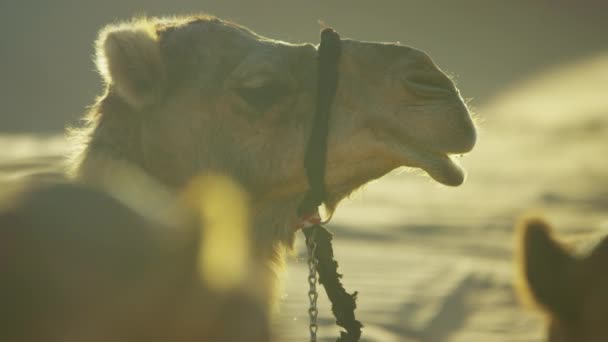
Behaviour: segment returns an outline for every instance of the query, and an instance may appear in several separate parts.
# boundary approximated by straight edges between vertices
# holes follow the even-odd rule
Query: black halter
[[[339,33],[330,28],[326,28],[321,33],[321,41],[318,51],[318,88],[316,110],[309,142],[308,143],[304,162],[309,184],[309,190],[299,208],[297,213],[301,216],[317,212],[319,206],[327,200],[326,186],[324,181],[326,165],[328,130],[330,108],[335,96],[338,80],[338,63],[341,49]],[[314,256],[318,263],[317,269],[319,276],[319,283],[323,285],[327,295],[332,304],[332,311],[336,319],[336,324],[342,327],[347,331],[340,331],[340,336],[337,341],[342,342],[358,341],[361,335],[362,324],[355,319],[354,311],[356,307],[356,300],[357,292],[350,294],[346,292],[340,281],[342,275],[337,273],[338,264],[333,257],[333,251],[331,243],[332,237],[331,233],[321,225],[317,224],[303,229],[307,241],[314,237],[317,246]]]
[[[330,28],[325,28],[321,34],[321,41],[318,51],[318,81],[316,110],[311,133],[306,152],[304,162],[310,188],[305,198],[301,204],[299,210],[299,215],[309,214],[316,212],[318,208],[326,199],[326,190],[324,181],[326,161],[329,117],[329,113],[335,96],[338,80],[338,73],[337,66],[340,55],[340,37],[337,32]]]

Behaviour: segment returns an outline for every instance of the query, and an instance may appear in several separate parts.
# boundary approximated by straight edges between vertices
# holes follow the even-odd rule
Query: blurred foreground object
[[[571,244],[563,244],[552,237],[552,228],[543,219],[530,218],[521,222],[518,228],[518,249],[520,281],[520,298],[528,304],[532,304],[542,310],[547,316],[548,329],[547,340],[551,342],[579,342],[608,341],[608,237],[604,236],[600,238],[590,237]]]
[[[199,262],[199,255],[206,253],[200,247],[210,245],[217,236],[201,233],[200,221],[191,219],[202,213],[185,213],[172,225],[156,222],[135,212],[114,198],[85,186],[64,183],[31,186],[19,193],[0,210],[0,321],[0,341],[79,341],[270,341],[264,299],[258,299],[241,278],[224,288],[210,286]],[[225,265],[229,254],[216,255],[218,264]]]

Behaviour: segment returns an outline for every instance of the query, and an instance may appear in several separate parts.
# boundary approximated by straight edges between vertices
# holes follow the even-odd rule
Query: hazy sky
[[[336,28],[343,36],[363,40],[396,41],[423,49],[430,54],[445,71],[455,76],[464,96],[473,99],[473,105],[481,104],[509,84],[532,76],[545,68],[581,58],[608,49],[606,12],[608,5],[601,1],[492,1],[484,0],[406,1],[317,0],[249,1],[221,0],[212,1],[122,0],[56,0],[50,1],[0,0],[0,102],[3,108],[0,112],[0,132],[61,130],[69,122],[74,122],[101,91],[99,78],[95,73],[92,58],[92,44],[100,27],[108,23],[140,14],[157,15],[183,14],[203,11],[238,22],[265,36],[295,42],[317,42],[320,19]]]

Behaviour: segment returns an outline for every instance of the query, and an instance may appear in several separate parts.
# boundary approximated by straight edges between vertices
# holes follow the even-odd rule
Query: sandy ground
[[[469,174],[466,184],[458,189],[438,186],[426,177],[399,170],[367,186],[339,208],[329,227],[335,234],[335,249],[347,289],[359,291],[358,316],[365,325],[363,341],[538,341],[543,332],[540,317],[520,309],[511,286],[513,275],[513,226],[519,216],[532,210],[544,213],[562,233],[608,230],[608,101],[605,90],[608,79],[608,56],[599,56],[533,76],[477,109],[481,125],[479,142],[474,152],[461,159]],[[67,150],[67,144],[61,137],[0,136],[0,177],[7,186],[13,179],[39,172],[52,173]],[[275,324],[280,341],[305,341],[307,334],[306,266],[301,238],[285,279],[285,292],[280,315]],[[320,307],[320,334],[325,342],[334,340],[337,333],[330,315],[329,307],[322,293]]]

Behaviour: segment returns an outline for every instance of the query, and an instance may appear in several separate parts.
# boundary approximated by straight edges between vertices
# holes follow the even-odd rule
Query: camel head
[[[548,324],[547,342],[586,342],[605,341],[608,337],[608,275],[605,270],[608,263],[608,238],[592,239],[583,244],[581,252],[566,247],[552,238],[550,225],[539,219],[529,219],[521,224],[519,230],[520,236],[519,249],[521,281],[520,297],[529,303],[533,304],[546,313]]]
[[[476,138],[475,128],[467,108],[454,84],[433,62],[424,52],[397,44],[365,42],[346,39],[342,41],[342,52],[339,70],[339,86],[331,115],[330,140],[328,155],[327,182],[333,192],[347,193],[354,188],[399,166],[421,168],[435,180],[445,185],[456,186],[464,182],[464,171],[449,155],[468,153],[474,146]]]
[[[273,199],[300,198],[308,187],[303,165],[304,153],[311,130],[317,95],[317,50],[312,44],[291,44],[262,37],[243,27],[211,17],[146,19],[110,26],[103,30],[97,44],[98,66],[109,90],[96,109],[101,114],[90,146],[98,142],[107,146],[129,146],[130,151],[121,151],[123,157],[134,161],[152,176],[176,188],[200,172],[210,170],[227,174],[240,181],[252,194],[253,199]],[[339,75],[338,87],[330,116],[326,183],[334,203],[359,186],[400,166],[419,167],[440,183],[455,186],[463,183],[464,171],[450,156],[469,152],[475,144],[476,132],[467,108],[452,81],[421,51],[397,44],[366,42],[343,39],[338,69]],[[136,137],[120,143],[127,135]],[[103,126],[106,133],[99,133]]]

